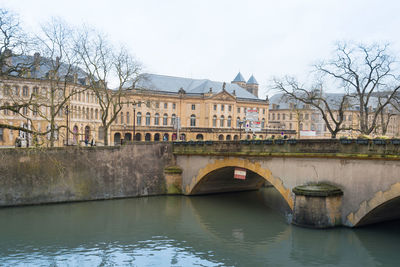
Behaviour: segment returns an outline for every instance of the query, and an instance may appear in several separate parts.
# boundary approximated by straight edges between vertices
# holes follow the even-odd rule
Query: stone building
[[[331,135],[321,114],[317,109],[303,103],[285,99],[282,94],[275,94],[270,99],[268,125],[269,129],[294,130],[297,138],[331,138]],[[355,103],[354,105],[344,111],[343,122],[343,128],[347,128],[338,133],[336,137],[350,137],[354,138],[360,135],[359,130],[359,109]],[[391,137],[400,137],[400,116],[395,109],[390,107],[385,109],[384,116],[388,114],[392,114],[387,125],[387,131],[385,135]],[[339,102],[342,96],[341,94],[333,93],[329,93],[326,98],[332,107]],[[379,125],[371,134],[373,136],[378,136],[382,135],[382,130]],[[339,116],[337,111],[334,110],[334,116]],[[372,103],[370,108],[372,111],[374,103]],[[376,101],[378,99],[372,98],[372,102]],[[372,121],[372,115],[370,115],[370,121]],[[378,117],[378,121],[380,121],[380,117]]]
[[[42,57],[37,53],[33,56],[22,56],[9,58],[13,66],[24,62],[24,68],[22,72],[0,77],[0,105],[3,107],[27,104],[21,108],[19,113],[8,109],[0,109],[0,123],[7,125],[15,126],[42,133],[48,132],[51,123],[57,129],[54,133],[54,146],[71,145],[76,145],[85,141],[102,142],[98,135],[100,123],[100,110],[95,94],[88,89],[86,75],[81,69],[71,68],[65,64],[58,62],[54,62],[47,58]],[[24,146],[40,145],[49,146],[50,138],[50,133],[42,135],[37,135],[19,130],[0,128],[0,146],[13,146],[17,145]],[[66,130],[67,126],[71,129],[68,135]],[[57,74],[53,71],[57,65]]]
[[[116,144],[123,140],[131,140],[134,133],[136,141],[189,140],[237,140],[247,138],[253,138],[253,133],[245,131],[246,109],[258,109],[258,118],[261,123],[261,131],[256,133],[257,138],[264,139],[280,132],[269,131],[267,127],[268,121],[268,100],[258,99],[258,85],[253,75],[248,84],[244,82],[243,76],[239,73],[231,84],[203,79],[194,79],[152,74],[145,74],[133,90],[129,92],[128,97],[131,104],[125,105],[118,119],[111,128],[112,142]],[[180,130],[176,128],[178,119],[180,123]]]

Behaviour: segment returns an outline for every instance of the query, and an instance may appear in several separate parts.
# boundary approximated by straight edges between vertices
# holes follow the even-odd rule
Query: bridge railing
[[[234,155],[238,156],[242,155],[251,156],[315,156],[338,157],[373,158],[379,158],[400,159],[400,139],[385,140],[379,139],[379,142],[375,140],[371,140],[339,139],[302,139],[298,140],[290,139],[287,140],[281,139],[276,140],[252,140],[230,141],[201,141],[173,142],[173,152],[176,154],[196,154],[219,155]]]

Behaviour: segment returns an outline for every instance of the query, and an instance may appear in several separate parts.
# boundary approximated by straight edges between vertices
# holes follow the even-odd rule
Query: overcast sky
[[[38,26],[53,16],[61,17],[69,23],[76,25],[89,24],[106,33],[116,43],[124,43],[144,65],[147,72],[175,76],[195,78],[207,78],[213,80],[230,82],[240,70],[246,80],[253,73],[260,84],[260,96],[265,98],[266,90],[273,76],[294,75],[305,80],[313,62],[329,57],[337,41],[377,42],[381,43],[390,42],[394,51],[400,51],[400,1],[372,0],[285,0],[278,1],[190,0],[145,0],[141,1],[103,0],[57,1],[51,0],[0,0],[0,6],[18,13],[25,28],[33,32],[38,31]]]

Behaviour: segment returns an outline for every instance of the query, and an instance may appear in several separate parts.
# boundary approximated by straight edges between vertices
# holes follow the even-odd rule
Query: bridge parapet
[[[395,140],[379,140],[379,143],[374,140],[362,140],[364,141],[348,139],[343,140],[331,139],[308,139],[306,140],[252,140],[230,141],[206,141],[174,142],[173,151],[174,154],[212,155],[235,156],[276,156],[280,157],[284,156],[301,157],[327,157],[342,158],[387,159],[400,160],[400,143]]]

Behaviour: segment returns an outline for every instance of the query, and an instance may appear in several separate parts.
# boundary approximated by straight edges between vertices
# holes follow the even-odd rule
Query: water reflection
[[[110,265],[155,266],[186,266],[190,265],[213,266],[264,266],[268,265],[313,266],[333,265],[340,266],[360,265],[369,266],[383,265],[388,266],[396,264],[397,254],[396,248],[400,240],[399,222],[386,226],[376,226],[354,230],[345,228],[326,230],[314,230],[295,227],[287,223],[283,214],[288,213],[288,208],[274,189],[265,189],[261,191],[192,197],[154,197],[108,201],[0,209],[0,265],[9,266],[43,265],[64,266],[105,266]]]

